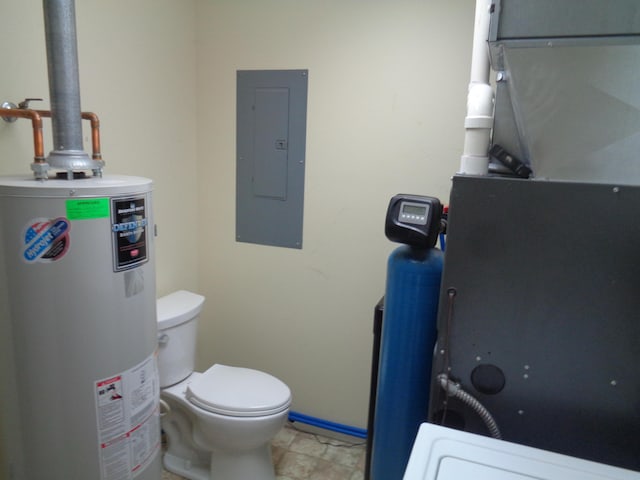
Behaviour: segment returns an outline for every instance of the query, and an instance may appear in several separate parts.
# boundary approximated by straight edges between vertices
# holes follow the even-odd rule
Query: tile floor
[[[365,464],[365,445],[364,440],[349,437],[345,440],[326,437],[322,435],[303,431],[306,426],[288,423],[276,436],[272,442],[272,453],[276,474],[276,480],[363,480]],[[164,471],[162,480],[182,480],[182,477]]]

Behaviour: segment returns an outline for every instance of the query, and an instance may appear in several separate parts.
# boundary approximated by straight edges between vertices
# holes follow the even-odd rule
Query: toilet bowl
[[[163,463],[167,470],[192,480],[275,480],[270,450],[270,441],[286,422],[291,401],[291,392],[285,383],[267,373],[252,369],[216,364],[202,373],[194,372],[196,324],[205,297],[184,291],[180,291],[158,299],[158,338],[159,344],[158,363],[163,409],[161,422],[167,438],[167,448],[163,456]]]

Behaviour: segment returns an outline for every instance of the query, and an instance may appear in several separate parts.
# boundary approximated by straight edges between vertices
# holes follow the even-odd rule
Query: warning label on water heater
[[[132,268],[147,261],[147,229],[148,221],[146,211],[145,195],[136,197],[118,198],[112,199],[112,228],[114,256],[114,271],[120,271]]]
[[[133,368],[95,382],[95,393],[101,472],[100,480],[132,480],[150,464],[160,447],[159,400],[159,381],[155,354]]]

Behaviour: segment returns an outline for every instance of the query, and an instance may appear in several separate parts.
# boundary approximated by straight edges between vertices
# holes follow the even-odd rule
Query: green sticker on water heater
[[[79,199],[66,199],[66,206],[67,218],[70,220],[82,220],[104,218],[110,217],[110,204],[108,198],[83,198]]]

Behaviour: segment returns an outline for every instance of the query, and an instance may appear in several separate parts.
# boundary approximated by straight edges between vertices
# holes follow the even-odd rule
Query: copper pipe
[[[102,160],[100,138],[100,123],[97,114],[90,112],[81,112],[82,119],[89,120],[91,125],[92,145],[92,159],[97,160]],[[50,110],[35,110],[41,116],[46,118],[50,118],[52,114]]]
[[[33,131],[34,151],[34,163],[46,163],[44,155],[44,147],[41,115],[38,111],[27,109],[12,109],[0,108],[0,117],[14,117],[31,119]]]
[[[92,137],[92,159],[97,160],[102,160],[100,138],[100,123],[97,114],[90,112],[82,112],[81,115],[83,119],[90,121]]]

